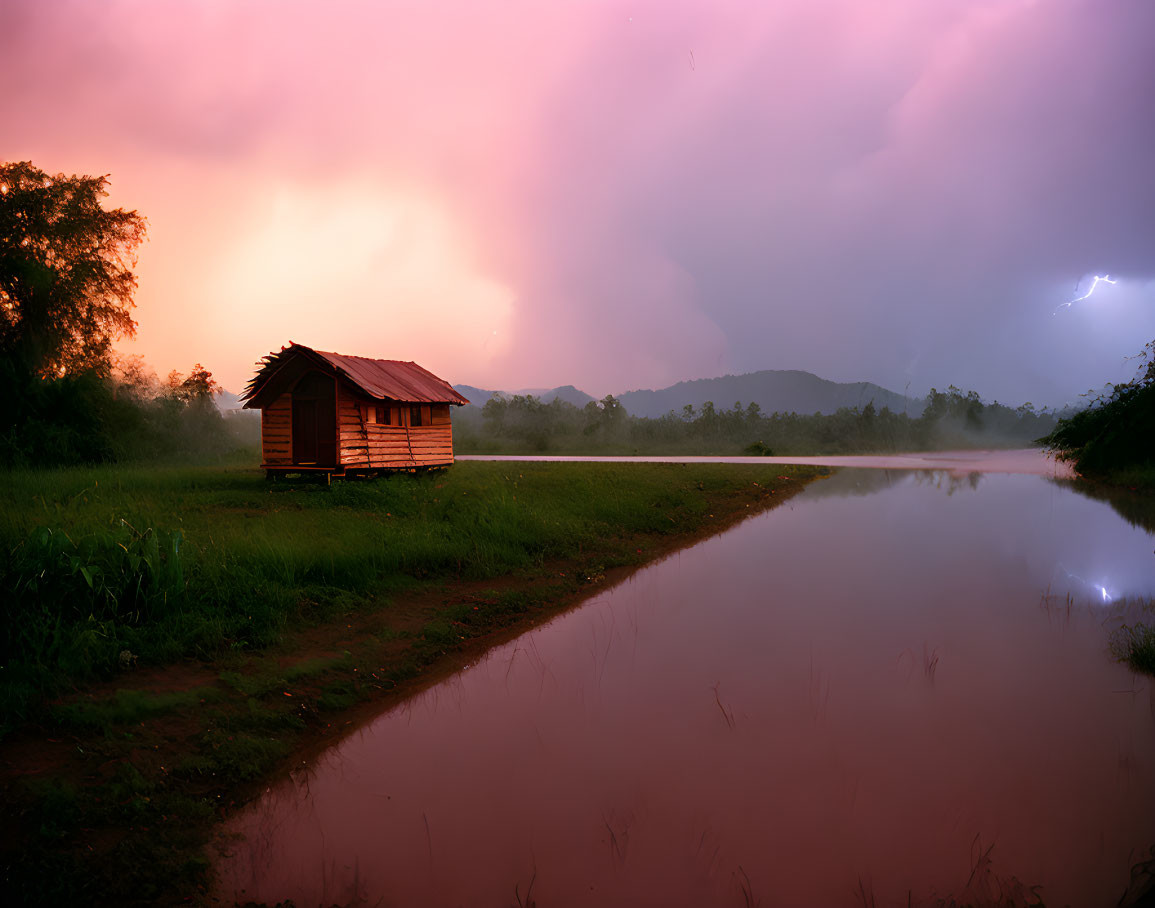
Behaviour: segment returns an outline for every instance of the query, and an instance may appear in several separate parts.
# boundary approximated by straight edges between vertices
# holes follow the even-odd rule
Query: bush
[[[1155,676],[1155,627],[1139,624],[1134,625],[1124,625],[1113,633],[1110,640],[1110,649],[1114,657],[1120,661],[1125,662],[1136,671]]]
[[[73,540],[62,530],[39,526],[9,554],[1,576],[7,609],[0,633],[0,661],[6,667],[22,663],[81,677],[109,671],[119,664],[125,642],[123,629],[151,622],[179,604],[185,592],[180,531],[138,530],[122,519],[107,531]]]
[[[1095,400],[1088,408],[1060,421],[1052,433],[1041,440],[1062,458],[1072,461],[1077,471],[1087,474],[1103,474],[1155,465],[1155,355],[1155,340],[1146,346],[1142,354],[1143,364],[1135,380],[1111,388],[1109,392]]]

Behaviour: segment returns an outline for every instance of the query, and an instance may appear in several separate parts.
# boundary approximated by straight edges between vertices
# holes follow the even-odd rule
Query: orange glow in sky
[[[171,286],[168,275],[142,274],[140,320],[142,337],[151,336],[162,355],[177,361],[183,349],[212,349],[227,363],[247,364],[260,337],[274,348],[292,339],[322,349],[383,358],[416,359],[435,372],[481,374],[508,349],[512,291],[482,274],[461,232],[446,209],[415,193],[357,183],[319,187],[291,183],[269,188],[220,238],[194,279]],[[172,321],[168,307],[198,315],[186,325]],[[125,349],[137,349],[149,360],[153,354],[143,340]],[[239,375],[222,376],[234,385],[246,375],[244,368]]]

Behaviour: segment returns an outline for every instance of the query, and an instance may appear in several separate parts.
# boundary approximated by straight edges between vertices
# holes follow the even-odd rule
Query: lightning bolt
[[[1101,598],[1103,603],[1108,604],[1114,601],[1116,597],[1105,585],[1087,580],[1067,570],[1064,565],[1060,564],[1057,567],[1070,579],[1075,580],[1096,592]]]
[[[1081,296],[1077,296],[1073,299],[1063,303],[1055,310],[1055,315],[1061,308],[1069,308],[1075,303],[1083,301],[1091,297],[1100,283],[1117,284],[1118,280],[1112,280],[1108,274],[1106,275],[1095,275],[1087,292]],[[1078,293],[1082,278],[1076,285],[1075,293]]]
[[[1114,285],[1118,281],[1110,279],[1109,275],[1095,275],[1087,293],[1070,301],[1069,305],[1073,303],[1082,301],[1089,298],[1094,292],[1100,282],[1106,283]],[[1078,283],[1076,286],[1076,292],[1078,292]]]

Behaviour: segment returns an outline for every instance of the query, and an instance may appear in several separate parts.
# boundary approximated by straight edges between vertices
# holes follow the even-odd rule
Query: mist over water
[[[273,789],[230,824],[244,838],[226,843],[221,895],[272,902],[462,905],[517,904],[529,891],[539,905],[778,904],[908,904],[952,895],[981,901],[1034,888],[1048,904],[1113,905],[1155,841],[1155,696],[1150,682],[1109,659],[1106,636],[1140,597],[1155,596],[1153,537],[1097,502],[1038,476],[846,469],[780,507],[654,565],[374,721]]]

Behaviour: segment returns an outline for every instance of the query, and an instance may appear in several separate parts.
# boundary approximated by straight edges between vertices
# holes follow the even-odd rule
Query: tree
[[[1112,386],[1086,408],[1060,420],[1054,430],[1041,441],[1063,458],[1072,461],[1077,472],[1109,478],[1114,472],[1138,468],[1150,472],[1155,466],[1155,340],[1146,345],[1139,355],[1140,361],[1136,376],[1132,381]]]
[[[169,394],[174,398],[187,405],[202,404],[211,405],[214,397],[222,392],[222,388],[213,378],[212,373],[203,367],[200,363],[196,363],[187,378],[174,370],[167,377],[166,384]]]
[[[92,369],[107,373],[114,339],[133,336],[136,325],[129,313],[137,283],[132,268],[136,266],[135,250],[146,234],[146,222],[137,212],[102,208],[101,199],[106,196],[107,177],[48,175],[29,162],[0,163],[0,354],[27,376],[55,377]]]
[[[601,411],[602,421],[607,428],[615,428],[622,424],[626,416],[626,412],[619,400],[612,395],[608,395],[599,402]]]

